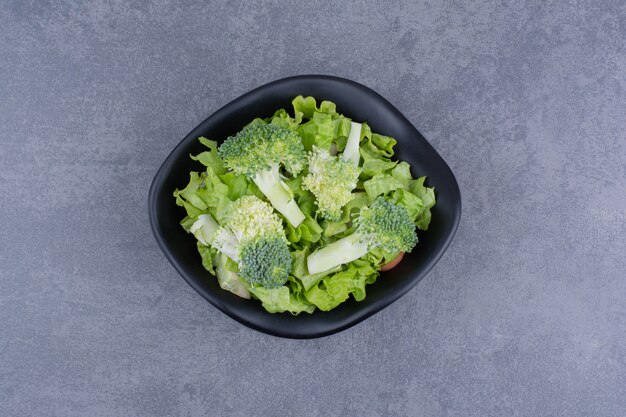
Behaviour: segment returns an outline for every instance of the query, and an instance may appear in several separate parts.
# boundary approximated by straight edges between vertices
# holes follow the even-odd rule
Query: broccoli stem
[[[299,226],[305,218],[304,215],[291,195],[287,191],[280,177],[277,163],[268,170],[258,172],[254,177],[253,180],[263,194],[267,197],[271,204],[275,209],[286,217],[289,222],[294,228]]]
[[[237,273],[229,270],[226,266],[228,256],[222,253],[217,253],[217,261],[216,274],[220,287],[240,297],[248,299],[250,298],[250,293],[247,289]]]
[[[220,251],[235,261],[239,259],[236,243],[236,238],[226,230],[220,227],[213,217],[209,214],[203,214],[198,216],[198,218],[191,226],[190,231],[203,245],[210,246],[214,246]],[[219,239],[219,245],[216,244],[216,237],[218,233],[221,234],[227,234]]]
[[[338,240],[320,249],[307,257],[307,265],[309,274],[315,274],[327,271],[340,265],[348,263],[360,258],[369,252],[369,245],[363,235],[357,232]]]
[[[197,220],[191,225],[190,232],[204,245],[209,246],[211,243],[215,234],[219,227],[218,223],[216,222],[210,214],[203,214],[198,216]]]
[[[343,154],[343,158],[344,160],[352,162],[354,166],[358,167],[360,158],[360,154],[359,150],[360,146],[360,140],[362,125],[359,123],[351,122],[351,128],[346,144]]]
[[[213,246],[221,252],[236,262],[239,262],[239,252],[238,241],[234,234],[224,228],[220,228],[218,232],[220,234],[218,238],[213,240]]]

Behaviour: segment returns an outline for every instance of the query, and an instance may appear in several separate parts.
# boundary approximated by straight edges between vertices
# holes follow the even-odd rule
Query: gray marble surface
[[[626,9],[624,1],[336,2],[227,2],[199,3],[116,1],[43,2],[14,0],[0,3],[0,303],[0,415],[5,416],[569,416],[624,416],[626,408]],[[275,338],[245,328],[210,306],[178,276],[158,249],[149,228],[146,205],[149,182],[165,157],[183,136],[217,108],[250,89],[277,78],[304,73],[324,73],[350,78],[374,88],[400,109],[446,159],[458,178],[464,200],[463,217],[456,239],[435,269],[413,290],[389,308],[344,333],[317,340],[298,341]]]

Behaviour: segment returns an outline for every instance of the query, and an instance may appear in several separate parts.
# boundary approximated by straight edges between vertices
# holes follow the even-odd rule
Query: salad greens
[[[325,100],[318,105],[313,97],[298,96],[292,101],[293,113],[282,108],[266,119],[256,119],[221,144],[203,137],[198,139],[207,149],[191,158],[204,166],[203,172],[190,172],[190,181],[184,189],[174,191],[175,202],[187,212],[180,225],[196,237],[198,249],[204,268],[216,276],[220,287],[241,297],[258,299],[268,312],[312,313],[316,309],[328,312],[352,296],[358,302],[366,297],[366,285],[376,282],[381,266],[390,262],[403,252],[410,252],[417,243],[416,229],[426,230],[431,220],[431,209],[436,203],[434,189],[424,185],[425,177],[413,178],[408,163],[392,160],[396,139],[372,132],[367,123],[357,123],[337,112],[335,104]]]

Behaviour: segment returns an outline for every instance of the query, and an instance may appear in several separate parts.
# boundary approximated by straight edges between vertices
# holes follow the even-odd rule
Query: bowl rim
[[[372,89],[362,84],[352,80],[336,76],[320,74],[305,74],[281,78],[267,83],[248,91],[223,105],[204,119],[186,135],[179,142],[170,152],[158,169],[151,182],[148,194],[148,212],[151,230],[160,249],[177,272],[192,288],[217,309],[236,321],[257,331],[279,337],[295,339],[308,339],[324,337],[343,331],[365,320],[395,302],[418,284],[432,269],[442,257],[455,237],[462,216],[462,199],[457,179],[447,163],[417,129],[397,108],[381,95]],[[163,183],[169,172],[169,168],[178,157],[179,149],[183,147],[191,140],[197,139],[196,132],[203,129],[204,125],[221,115],[235,105],[264,90],[268,90],[279,84],[304,80],[309,81],[331,81],[350,85],[365,92],[384,104],[396,117],[411,126],[419,135],[426,145],[440,158],[452,181],[455,188],[453,192],[459,197],[454,202],[454,209],[450,232],[445,237],[440,245],[440,249],[425,265],[421,265],[420,270],[407,286],[372,305],[365,311],[361,309],[347,321],[325,330],[306,333],[283,332],[274,328],[269,328],[246,320],[218,299],[209,297],[206,291],[202,288],[183,270],[182,263],[168,248],[157,220],[157,204],[156,197],[159,186]],[[312,314],[325,314],[317,310]]]

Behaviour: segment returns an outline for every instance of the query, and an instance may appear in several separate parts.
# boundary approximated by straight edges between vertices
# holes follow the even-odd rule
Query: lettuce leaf
[[[378,148],[379,151],[383,156],[390,157],[394,155],[394,151],[393,148],[397,142],[394,138],[375,133],[372,133],[371,138],[371,143]]]
[[[217,250],[211,247],[204,245],[198,241],[197,246],[198,251],[201,257],[203,267],[212,274],[214,275],[216,274],[214,260],[217,253]]]
[[[227,188],[227,192],[226,194],[231,201],[234,201],[245,195],[253,194],[256,195],[258,188],[252,181],[248,181],[247,177],[242,175],[237,175],[231,172],[229,172],[218,176],[222,182]]]
[[[375,159],[371,158],[364,161],[360,177],[361,180],[365,180],[381,174],[392,169],[396,166],[397,162],[384,159]]]
[[[289,312],[295,315],[304,312],[311,313],[315,310],[315,306],[309,302],[303,297],[290,291],[290,287],[286,286],[272,289],[268,289],[263,287],[252,287],[248,289],[253,295],[261,301],[265,310],[271,313],[276,313]]]
[[[407,184],[390,174],[378,174],[363,183],[364,188],[371,202],[381,195],[384,195],[398,189],[407,188],[408,190],[408,184]]]
[[[190,158],[201,163],[205,166],[210,168],[218,175],[220,175],[227,172],[222,160],[218,157],[217,150],[218,147],[217,142],[208,139],[204,137],[199,137],[198,140],[204,145],[209,148],[209,151],[205,151],[195,156],[190,154]]]
[[[422,200],[423,207],[420,213],[418,213],[415,223],[420,230],[427,230],[431,220],[432,215],[431,213],[431,209],[436,203],[435,188],[423,186],[426,179],[427,178],[423,176],[410,182],[409,188],[411,192]]]
[[[402,189],[400,189],[393,192],[391,199],[406,208],[410,215],[413,222],[416,222],[419,215],[424,209],[424,204],[421,198],[410,192]]]
[[[410,169],[410,165],[406,162],[402,161],[397,164],[391,171],[392,177],[402,183],[405,189],[408,189],[410,181],[413,179],[411,175]]]
[[[309,120],[296,128],[302,139],[305,150],[310,151],[314,145],[327,150],[331,149],[331,144],[339,141],[343,141],[344,145],[351,128],[351,120],[343,115],[337,113],[335,104],[328,101],[322,101],[319,107],[317,107],[315,98],[298,96],[292,102],[296,119],[300,113],[305,118]]]
[[[217,143],[200,136],[199,140],[202,144],[208,147],[210,151],[205,151],[195,156],[191,155],[191,159],[198,161],[206,167],[205,171],[200,173],[196,172],[191,172],[189,182],[185,188],[181,190],[176,189],[173,193],[177,204],[185,208],[188,218],[184,219],[184,226],[186,231],[196,217],[201,214],[208,213],[212,215],[219,221],[230,203],[229,194],[229,188],[220,178],[220,174],[227,175],[223,163],[217,154]],[[240,185],[242,180],[237,180]]]
[[[287,238],[291,244],[300,248],[317,242],[321,237],[323,229],[310,215],[305,215],[305,220],[295,229],[291,224],[287,223],[285,230]]]
[[[323,230],[323,236],[328,237],[338,237],[341,235],[346,235],[353,230],[352,219],[357,216],[361,209],[369,204],[369,200],[367,194],[362,192],[353,193],[352,199],[342,208],[343,213],[341,218],[337,221],[333,222],[324,221],[322,224]]]
[[[332,270],[316,274],[309,274],[306,264],[306,259],[310,252],[308,247],[297,251],[292,251],[291,255],[294,260],[292,274],[295,281],[300,283],[303,290],[308,291],[311,287],[319,282],[323,278],[328,275],[339,271],[342,267],[338,267]]]
[[[285,109],[280,109],[270,118],[266,119],[267,122],[287,129],[295,130],[302,121],[303,112],[295,111],[295,116],[292,118]]]
[[[310,96],[306,97],[299,95],[292,101],[292,105],[296,114],[300,113],[304,118],[311,119],[314,112],[318,110],[316,104],[316,99]]]
[[[348,299],[351,294],[356,301],[361,301],[365,298],[366,294],[365,286],[376,281],[378,275],[378,271],[372,267],[368,261],[358,260],[349,264],[345,270],[333,274],[324,278],[318,283],[305,292],[306,299],[322,311],[328,311],[336,307]]]

